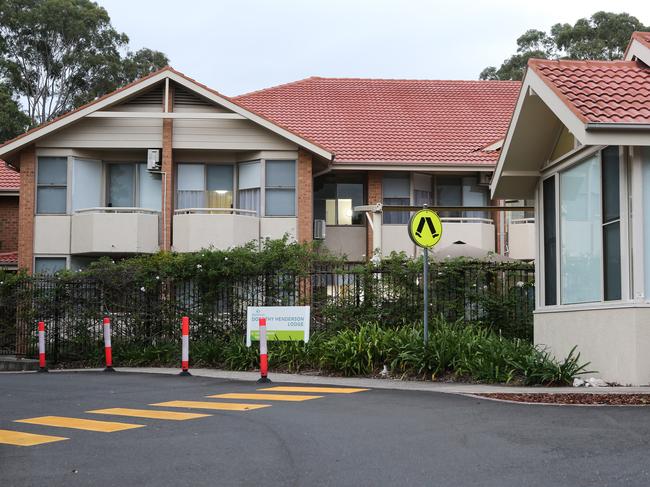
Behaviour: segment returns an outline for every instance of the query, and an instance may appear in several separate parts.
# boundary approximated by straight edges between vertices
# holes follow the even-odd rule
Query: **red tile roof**
[[[647,47],[650,48],[650,32],[634,31],[631,37],[631,40],[636,40],[643,44]]]
[[[584,123],[636,123],[645,124],[650,123],[650,68],[639,61],[553,61],[552,60],[529,60],[529,67],[542,78],[542,79]]]
[[[235,97],[234,101],[256,112],[335,153],[335,162],[357,163],[361,162],[386,163],[495,164],[499,153],[480,151],[484,147],[505,136],[520,87],[520,81],[447,81],[425,80],[349,79],[313,77]]]
[[[7,166],[4,161],[0,160],[0,191],[5,190],[15,191],[19,190],[20,182],[20,174],[16,171]]]
[[[8,266],[17,264],[18,258],[18,253],[16,252],[9,252],[5,253],[0,253],[0,266]]]

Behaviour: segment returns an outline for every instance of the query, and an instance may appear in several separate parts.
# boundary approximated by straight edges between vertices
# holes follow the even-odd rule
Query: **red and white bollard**
[[[39,356],[39,368],[38,372],[48,372],[46,365],[45,340],[45,325],[43,321],[38,322],[38,334]]]
[[[103,332],[105,348],[105,354],[106,366],[103,372],[116,372],[112,365],[112,357],[111,334],[111,329],[110,318],[105,317],[103,321]]]
[[[261,378],[256,382],[261,383],[269,383],[273,382],[268,378],[268,354],[267,349],[266,318],[262,317],[259,320],[260,365]]]
[[[182,319],[182,351],[181,364],[182,370],[179,375],[184,376],[190,376],[189,367],[189,317],[185,316]]]

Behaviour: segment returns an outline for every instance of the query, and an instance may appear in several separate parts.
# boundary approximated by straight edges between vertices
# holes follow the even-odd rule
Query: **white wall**
[[[536,312],[534,318],[534,340],[536,344],[547,347],[552,354],[559,359],[566,357],[573,346],[577,346],[581,362],[591,362],[588,369],[598,371],[588,376],[600,377],[609,382],[615,382],[625,385],[650,385],[650,307],[630,307],[585,310],[541,311]]]
[[[327,226],[326,231],[326,237],[324,241],[324,246],[332,253],[338,255],[345,255],[349,261],[364,261],[366,257],[366,226]]]
[[[36,215],[34,218],[34,254],[61,254],[66,255],[70,254],[71,242],[71,223],[69,215]]]
[[[509,251],[508,256],[515,259],[532,260],[536,258],[535,233],[535,223],[520,223],[518,224],[510,224],[508,234],[508,247]]]
[[[283,238],[285,234],[289,234],[289,242],[295,242],[297,234],[297,217],[265,217],[260,219],[260,239],[262,240],[267,238],[272,239],[279,239]]]
[[[105,254],[132,253],[152,253],[159,250],[159,218],[157,214],[129,213],[77,213],[72,216],[71,254],[80,254],[98,253]]]
[[[225,249],[243,245],[249,242],[259,240],[259,218],[250,216],[223,214],[179,214],[173,216],[173,249],[178,252],[193,252],[212,247],[216,249]]]

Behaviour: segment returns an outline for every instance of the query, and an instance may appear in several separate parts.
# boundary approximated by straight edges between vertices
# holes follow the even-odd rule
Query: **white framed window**
[[[543,220],[541,240],[542,267],[544,278],[544,305],[550,306],[558,304],[566,305],[621,300],[623,295],[621,241],[623,237],[621,227],[621,186],[624,181],[618,147],[612,146],[592,154],[567,168],[542,181],[541,214]]]
[[[238,205],[240,209],[254,210],[258,217],[261,213],[260,204],[261,182],[261,165],[260,161],[250,161],[252,162],[240,163],[238,166]]]
[[[36,210],[37,214],[67,214],[67,157],[39,157],[37,169],[37,206]]]
[[[67,261],[66,257],[35,257],[34,264],[34,274],[51,275],[62,270],[65,270],[67,265]]]
[[[194,163],[183,163],[178,165],[177,174],[177,208],[233,208],[234,165],[225,165]]]
[[[384,205],[404,206],[410,206],[410,175],[407,173],[388,173],[383,176],[382,182],[383,202]],[[411,215],[406,211],[385,211],[383,214],[383,224],[407,224]]]
[[[120,208],[134,207],[162,211],[162,174],[149,172],[145,163],[136,163],[112,162],[106,164],[107,181],[106,194],[106,206]]]
[[[296,216],[296,163],[292,160],[267,160],[265,163],[265,216]]]
[[[336,173],[331,173],[314,178],[314,219],[325,220],[327,225],[362,225],[364,221],[364,213],[354,211],[354,207],[363,205],[365,201],[366,176],[362,174]]]

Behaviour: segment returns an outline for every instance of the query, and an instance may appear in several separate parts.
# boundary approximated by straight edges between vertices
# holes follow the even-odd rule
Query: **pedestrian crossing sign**
[[[436,245],[440,240],[442,233],[442,224],[438,214],[434,211],[426,208],[416,212],[411,218],[408,227],[409,235],[412,241],[418,246],[424,248],[430,248]]]

